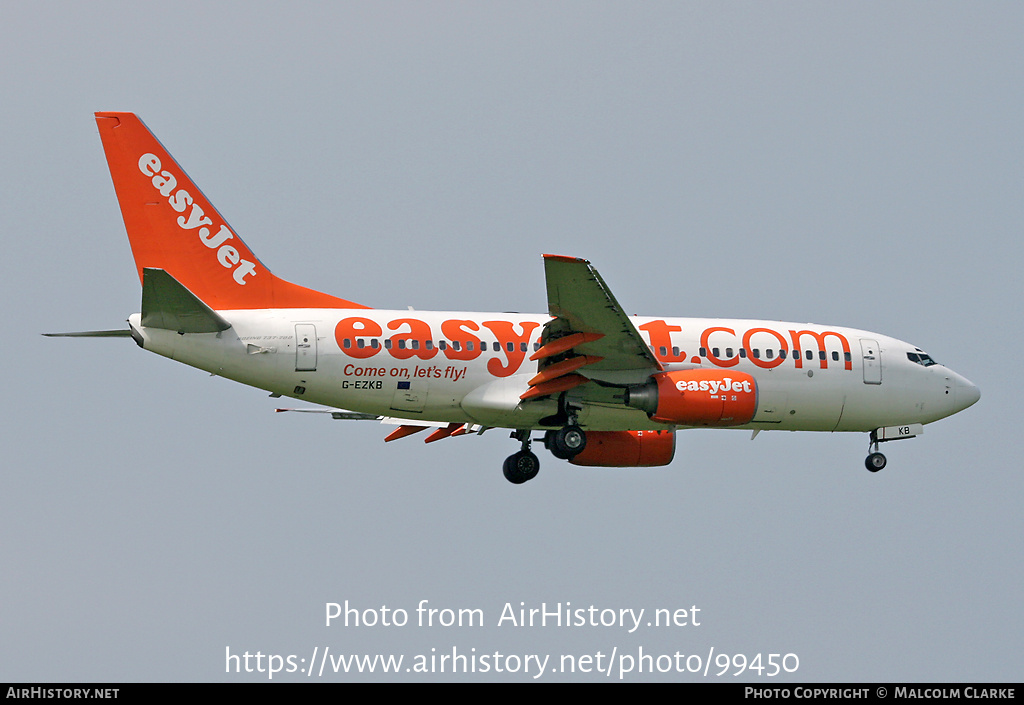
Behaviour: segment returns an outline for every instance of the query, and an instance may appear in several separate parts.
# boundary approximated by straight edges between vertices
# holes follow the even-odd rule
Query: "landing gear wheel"
[[[503,474],[508,481],[514,484],[522,484],[536,477],[539,471],[539,461],[536,455],[526,449],[510,456],[504,461],[503,468]]]
[[[561,459],[570,460],[584,450],[586,446],[586,434],[579,426],[569,425],[555,431],[548,432],[545,439],[545,444],[556,457]]]
[[[555,435],[559,432],[554,430],[548,430],[545,434],[544,441],[544,445],[557,459],[567,460],[570,458],[561,452],[555,442]]]
[[[873,452],[866,457],[865,464],[867,469],[872,472],[877,472],[883,469],[886,465],[887,461],[885,456],[879,452]]]

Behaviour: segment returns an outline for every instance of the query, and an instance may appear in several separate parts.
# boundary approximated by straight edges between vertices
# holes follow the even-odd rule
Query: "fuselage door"
[[[779,390],[763,391],[759,388],[758,393],[756,414],[753,421],[767,423],[780,423],[787,418],[789,409],[787,393]]]
[[[317,348],[316,329],[314,324],[296,324],[295,328],[296,346],[296,371],[315,371],[317,367]]]
[[[397,382],[396,390],[391,403],[391,408],[398,411],[413,412],[422,412],[424,409],[429,383],[427,379],[418,379],[414,382],[409,380]]]
[[[869,339],[860,339],[862,353],[863,379],[865,384],[882,384],[881,356],[880,351],[877,341]]]

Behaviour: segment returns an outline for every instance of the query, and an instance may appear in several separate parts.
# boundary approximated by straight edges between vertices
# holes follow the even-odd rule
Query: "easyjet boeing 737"
[[[676,430],[699,427],[815,431],[870,433],[867,468],[874,472],[886,466],[879,443],[921,435],[924,425],[956,413],[979,401],[978,387],[911,344],[875,333],[842,327],[763,321],[627,316],[596,269],[584,258],[544,255],[548,308],[547,315],[379,310],[299,286],[275,277],[250,250],[139,119],[132,113],[103,112],[95,115],[142,286],[141,312],[130,316],[127,330],[64,334],[82,336],[131,336],[141,348],[247,385],[329,407],[320,411],[339,419],[375,419],[396,427],[383,440],[392,441],[429,429],[425,442],[507,428],[521,448],[504,461],[504,476],[517,485],[536,476],[540,462],[530,448],[538,432],[553,455],[577,465],[612,467],[662,466],[673,460]]]

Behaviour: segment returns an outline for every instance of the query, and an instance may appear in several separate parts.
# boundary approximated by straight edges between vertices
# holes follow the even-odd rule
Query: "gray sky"
[[[1019,3],[310,3],[4,3],[0,35],[0,224],[6,269],[0,283],[8,339],[0,529],[0,680],[263,680],[268,674],[225,674],[225,650],[311,658],[314,647],[336,654],[460,654],[550,655],[545,680],[618,680],[614,675],[552,673],[562,654],[797,654],[799,671],[758,681],[1019,680],[1022,626],[1020,368],[1021,322],[1024,9]],[[630,314],[776,318],[859,327],[913,342],[981,387],[982,402],[907,443],[886,445],[889,467],[875,476],[863,469],[864,434],[683,432],[673,465],[654,470],[586,470],[543,456],[539,478],[516,488],[501,477],[501,461],[518,447],[500,431],[423,446],[419,437],[384,445],[385,427],[276,413],[265,394],[143,352],[128,341],[45,339],[39,332],[117,327],[139,307],[140,290],[92,114],[99,109],[137,112],[269,268],[286,279],[380,308],[544,311],[542,252],[590,258]],[[700,608],[700,627],[498,627],[502,608],[520,603],[616,609]],[[406,627],[325,627],[326,601],[409,611]],[[478,608],[484,627],[415,627],[420,599],[437,608]],[[531,680],[531,673],[494,673],[361,676],[381,680]],[[704,676],[627,674],[630,681]]]

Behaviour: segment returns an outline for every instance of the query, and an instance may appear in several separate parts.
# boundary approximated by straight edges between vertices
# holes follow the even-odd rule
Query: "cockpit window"
[[[911,361],[926,367],[938,364],[928,355],[929,354],[919,350],[916,352],[908,352],[906,357]]]

